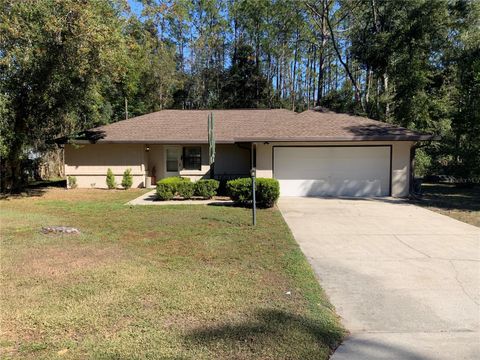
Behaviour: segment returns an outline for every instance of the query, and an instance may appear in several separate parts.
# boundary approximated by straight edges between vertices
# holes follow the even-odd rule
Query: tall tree
[[[421,172],[451,172],[468,176],[480,174],[478,101],[480,2],[476,0],[301,0],[137,0],[132,14],[128,6],[136,0],[62,0],[0,0],[0,154],[3,158],[2,181],[7,173],[20,178],[22,160],[34,152],[49,148],[44,139],[73,133],[91,126],[124,119],[127,113],[132,116],[167,108],[282,107],[299,111],[318,105],[330,107],[334,110],[365,115],[383,121],[441,135],[444,140],[418,151],[418,162]],[[10,176],[10,184],[22,184]]]
[[[22,171],[21,162],[33,151],[40,150],[46,146],[45,139],[86,127],[100,120],[105,112],[105,104],[100,89],[100,83],[104,78],[114,82],[125,69],[124,42],[121,30],[121,20],[118,15],[123,9],[120,4],[103,1],[85,1],[67,0],[59,2],[44,0],[28,0],[22,1],[2,0],[0,15],[0,92],[8,110],[2,123],[2,134],[3,150],[2,187],[8,186],[15,190],[19,190],[25,181]]]
[[[232,65],[227,74],[222,96],[224,100],[223,107],[228,108],[260,108],[268,106],[267,88],[269,86],[266,79],[261,73],[255,63],[255,51],[251,45],[239,44],[235,55],[232,61]]]

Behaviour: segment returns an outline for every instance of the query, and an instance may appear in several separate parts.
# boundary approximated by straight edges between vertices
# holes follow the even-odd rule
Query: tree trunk
[[[352,83],[354,90],[355,96],[355,100],[361,104],[364,111],[364,105],[361,99],[361,94],[359,89],[358,84],[349,67],[347,63],[343,59],[340,50],[336,41],[335,34],[330,21],[328,7],[325,14],[325,20],[327,24],[329,31],[331,42],[336,54],[339,61],[342,65],[348,77]]]
[[[389,94],[389,90],[388,88],[389,84],[388,80],[388,75],[385,73],[382,78],[383,82],[383,86],[384,94],[386,99],[385,106],[385,120],[388,121],[390,114]]]
[[[296,77],[297,60],[298,50],[298,37],[299,35],[297,30],[297,38],[294,53],[294,58],[292,76],[291,92],[292,104],[292,111],[295,111],[296,91],[295,87]]]
[[[23,144],[22,139],[24,134],[24,130],[22,125],[23,121],[19,119],[16,119],[14,130],[15,136],[14,140],[11,145],[8,158],[8,165],[6,165],[10,167],[10,179],[6,179],[6,187],[9,188],[12,193],[20,193],[27,185],[27,181],[23,175],[22,162],[22,150]]]
[[[310,58],[312,51],[312,46],[309,46],[307,54],[307,64],[305,68],[305,81],[304,88],[306,89],[307,93],[307,109],[310,109],[310,75],[311,77],[310,70]]]
[[[312,74],[310,78],[310,88],[309,101],[312,100],[315,102],[315,89],[316,69],[316,47],[314,44],[314,49],[313,60],[311,64],[311,72]]]

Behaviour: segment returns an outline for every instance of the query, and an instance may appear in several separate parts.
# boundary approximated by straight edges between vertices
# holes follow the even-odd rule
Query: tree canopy
[[[166,108],[206,109],[247,107],[284,108],[300,111],[320,105],[338,111],[358,114],[442,136],[442,141],[430,145],[417,152],[418,174],[443,173],[467,177],[480,177],[480,2],[473,0],[300,0],[89,0],[0,0],[0,144],[2,189],[20,187],[24,184],[24,164],[32,154],[41,153],[52,147],[51,138],[70,135],[87,128]]]

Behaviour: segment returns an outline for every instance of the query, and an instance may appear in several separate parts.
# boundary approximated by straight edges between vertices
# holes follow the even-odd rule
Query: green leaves
[[[50,149],[49,140],[124,118],[124,102],[126,97],[131,102],[130,114],[135,115],[155,111],[167,105],[172,86],[175,82],[175,65],[173,52],[156,38],[156,34],[148,32],[144,24],[126,17],[126,9],[123,1],[94,0],[90,1],[67,0],[63,1],[37,0],[14,1],[3,0],[0,15],[0,129],[2,133],[0,150],[7,163],[2,174],[10,185],[20,186],[20,162],[28,152],[37,151],[42,152]]]

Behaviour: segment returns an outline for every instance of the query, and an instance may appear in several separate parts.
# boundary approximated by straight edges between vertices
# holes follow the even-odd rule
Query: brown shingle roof
[[[322,110],[309,110],[299,114],[283,109],[270,110],[244,109],[240,110],[165,110],[144,115],[92,129],[86,132],[87,137],[101,143],[207,143],[207,115],[212,112],[215,120],[215,134],[217,143],[227,143],[257,141],[337,141],[360,140],[427,140],[432,139],[432,135],[422,134],[389,124],[362,117]]]

